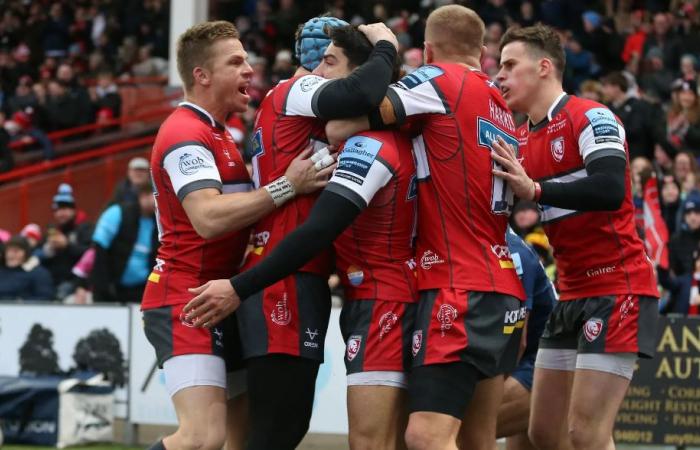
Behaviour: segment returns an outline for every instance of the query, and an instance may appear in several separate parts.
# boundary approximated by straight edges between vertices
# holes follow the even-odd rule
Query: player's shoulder
[[[211,126],[206,123],[192,111],[182,107],[179,107],[168,116],[159,129],[154,146],[154,153],[162,153],[168,151],[168,149],[181,143],[192,142],[205,142],[211,137]]]
[[[412,72],[402,77],[394,86],[404,89],[410,90],[422,84],[442,77],[447,73],[451,72],[452,68],[451,66],[444,64],[428,64],[421,66]]]
[[[592,100],[575,96],[571,96],[565,106],[575,121],[580,121],[585,124],[589,123],[594,126],[599,122],[603,121],[605,122],[618,121],[615,115],[606,105]]]

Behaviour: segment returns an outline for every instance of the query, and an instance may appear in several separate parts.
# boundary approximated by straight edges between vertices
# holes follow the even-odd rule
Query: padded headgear
[[[295,54],[301,65],[307,70],[312,71],[320,64],[326,49],[331,42],[330,38],[325,32],[326,27],[334,28],[348,25],[348,23],[340,19],[333,17],[315,17],[306,22],[303,27],[295,44]]]

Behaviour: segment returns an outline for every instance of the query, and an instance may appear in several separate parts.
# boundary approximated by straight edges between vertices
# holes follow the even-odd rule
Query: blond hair
[[[186,90],[190,90],[194,84],[193,70],[197,67],[201,67],[206,66],[212,56],[211,51],[212,44],[221,39],[238,39],[239,35],[238,31],[234,25],[227,21],[208,21],[192,26],[179,37],[177,44],[177,66],[179,74]]]
[[[475,11],[460,5],[446,5],[435,10],[429,15],[426,23],[425,38],[442,56],[460,58],[466,56],[479,56],[484,43],[485,31],[485,24]]]

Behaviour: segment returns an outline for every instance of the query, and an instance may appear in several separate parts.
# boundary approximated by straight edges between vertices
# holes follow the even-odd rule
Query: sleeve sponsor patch
[[[408,89],[412,89],[417,86],[432,79],[444,74],[444,71],[438,67],[429,65],[424,65],[410,74],[403,77],[398,83],[400,85]]]
[[[213,155],[207,148],[197,144],[190,144],[177,148],[166,155],[163,161],[163,166],[171,180],[175,192],[179,193],[182,188],[190,183],[205,180],[211,180],[221,184],[221,179]]]
[[[612,112],[605,108],[593,108],[585,112],[585,114],[591,125],[594,137],[595,144],[612,143],[622,143],[619,131],[619,125]]]
[[[335,176],[350,180],[362,186],[367,175],[381,148],[382,143],[375,139],[364,136],[354,136],[347,140],[339,158]]]

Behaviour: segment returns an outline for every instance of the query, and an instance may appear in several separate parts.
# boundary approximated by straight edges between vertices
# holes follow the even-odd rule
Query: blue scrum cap
[[[334,28],[348,25],[348,23],[340,19],[333,17],[315,17],[306,22],[303,27],[295,44],[295,54],[301,65],[309,71],[313,71],[320,63],[327,47],[331,42],[330,38],[325,32],[326,27]]]

